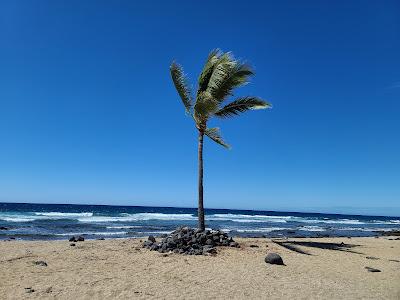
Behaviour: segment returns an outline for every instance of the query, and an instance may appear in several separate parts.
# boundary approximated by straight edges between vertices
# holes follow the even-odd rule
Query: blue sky
[[[0,7],[0,202],[74,203],[174,206],[196,207],[197,159],[197,135],[190,118],[186,117],[169,75],[169,64],[174,58],[183,65],[194,86],[208,52],[217,47],[251,63],[257,72],[250,84],[238,90],[237,95],[256,95],[273,102],[273,110],[252,112],[233,119],[212,122],[221,128],[224,138],[234,147],[229,151],[207,140],[205,147],[205,207],[400,215],[400,3],[396,1],[175,1],[1,1]]]

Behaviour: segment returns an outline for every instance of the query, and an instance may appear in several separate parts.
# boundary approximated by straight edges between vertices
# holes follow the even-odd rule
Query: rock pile
[[[155,251],[162,253],[172,252],[181,254],[194,255],[208,255],[217,253],[216,246],[226,246],[240,248],[239,244],[232,239],[228,237],[227,233],[217,230],[211,230],[202,231],[198,229],[194,229],[187,227],[180,227],[165,237],[158,244],[154,236],[149,236],[148,240],[143,243],[143,247]]]

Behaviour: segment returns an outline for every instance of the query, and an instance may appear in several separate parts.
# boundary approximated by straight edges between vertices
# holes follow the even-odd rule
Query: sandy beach
[[[281,240],[276,240],[284,243],[279,245],[270,239],[237,239],[242,248],[219,248],[217,256],[191,256],[175,254],[163,254],[142,248],[140,239],[92,240],[76,243],[75,248],[67,241],[6,241],[0,242],[0,291],[1,299],[52,299],[128,299],[132,298],[183,299],[344,299],[400,299],[400,241],[390,237],[374,238],[316,238]],[[271,265],[263,262],[267,252],[276,252],[282,256],[285,266]],[[376,273],[368,272],[365,266],[382,270]],[[47,262],[47,266],[34,263],[39,261]]]

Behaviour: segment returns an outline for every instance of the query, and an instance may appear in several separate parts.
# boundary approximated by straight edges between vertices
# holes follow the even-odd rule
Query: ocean
[[[13,238],[23,240],[60,240],[67,239],[72,236],[81,235],[88,239],[142,237],[150,235],[159,235],[170,232],[179,226],[185,226],[197,227],[197,210],[192,208],[149,207],[133,206],[76,205],[60,204],[42,204],[0,203],[0,239],[6,239]],[[334,236],[373,236],[380,235],[382,231],[400,230],[400,217],[386,217],[351,215],[264,211],[217,209],[206,209],[206,227],[214,229],[220,229],[234,236],[253,237],[261,236],[274,237],[311,237]]]

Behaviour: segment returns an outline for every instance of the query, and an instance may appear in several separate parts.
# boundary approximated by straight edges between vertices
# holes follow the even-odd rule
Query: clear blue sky
[[[273,110],[251,112],[240,117],[215,122],[233,148],[229,151],[207,140],[205,146],[205,206],[209,207],[336,212],[400,215],[400,1],[88,1],[9,1],[0,2],[0,201],[21,202],[115,204],[195,207],[197,202],[197,137],[192,121],[186,117],[169,75],[169,64],[174,58],[182,64],[194,84],[209,50],[218,47],[250,62],[255,68],[257,74],[249,85],[239,90],[237,95],[249,94],[263,97],[273,103]]]

